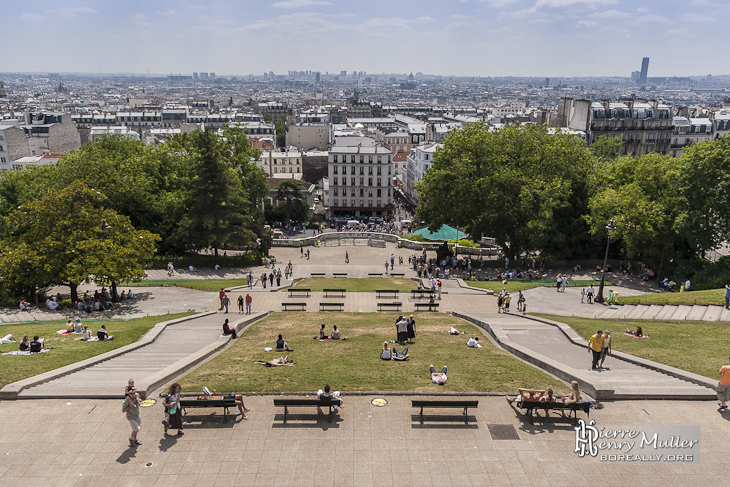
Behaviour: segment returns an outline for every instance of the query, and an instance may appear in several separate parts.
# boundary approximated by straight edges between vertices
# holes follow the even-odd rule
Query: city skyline
[[[652,58],[648,76],[724,75],[728,69],[717,61],[712,33],[730,21],[730,6],[710,1],[547,0],[468,0],[387,2],[376,0],[361,4],[336,0],[282,0],[263,3],[226,1],[105,2],[85,3],[66,1],[35,3],[33,9],[19,2],[9,2],[3,7],[8,21],[0,36],[7,46],[15,42],[24,48],[5,50],[2,72],[169,73],[215,72],[219,75],[284,74],[291,70],[337,73],[356,70],[373,74],[419,72],[437,75],[474,76],[550,76],[555,77],[628,76],[640,69],[642,57]]]

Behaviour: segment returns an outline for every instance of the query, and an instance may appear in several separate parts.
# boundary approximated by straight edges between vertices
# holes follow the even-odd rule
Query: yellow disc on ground
[[[146,408],[146,407],[150,407],[156,404],[156,400],[152,399],[146,399],[140,402],[140,406]]]
[[[378,407],[383,407],[387,405],[388,403],[386,399],[382,398],[374,398],[371,402],[372,405]]]

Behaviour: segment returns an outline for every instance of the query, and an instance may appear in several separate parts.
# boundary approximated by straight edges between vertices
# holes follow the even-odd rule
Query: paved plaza
[[[105,399],[122,390],[128,374],[149,388],[147,396],[157,400],[165,374],[185,365],[181,351],[202,360],[228,341],[218,333],[224,316],[244,327],[248,322],[232,308],[228,315],[218,312],[217,294],[171,287],[134,289],[138,299],[115,311],[114,317],[133,317],[191,310],[208,313],[166,327],[155,342],[83,370],[61,376],[22,391],[19,400],[0,400],[0,476],[3,485],[352,485],[507,485],[655,485],[662,482],[683,485],[725,484],[724,454],[730,429],[730,412],[719,412],[715,402],[695,399],[712,397],[711,388],[612,357],[604,374],[590,376],[588,354],[555,326],[510,315],[496,315],[496,298],[455,278],[444,282],[440,310],[480,320],[485,339],[541,357],[552,366],[561,367],[583,382],[593,380],[636,399],[604,402],[605,408],[589,410],[598,428],[641,428],[650,425],[699,425],[701,429],[701,463],[651,462],[605,462],[575,453],[576,435],[573,424],[553,413],[554,421],[536,420],[534,425],[500,395],[475,395],[480,407],[469,411],[469,425],[453,410],[426,410],[426,422],[422,425],[408,395],[376,396],[388,402],[383,407],[370,404],[376,395],[350,396],[343,390],[345,405],[328,424],[326,413],[310,408],[295,408],[284,425],[282,408],[274,408],[271,395],[245,397],[249,420],[222,421],[221,410],[191,410],[186,417],[184,436],[166,436],[162,429],[163,409],[159,403],[142,410],[141,447],[128,448],[129,425],[121,411],[121,399]],[[264,289],[258,280],[252,289],[232,289],[232,302],[239,294],[252,293],[254,318],[281,309],[281,303],[288,300],[286,287],[314,273],[346,272],[350,278],[383,272],[391,253],[396,255],[395,271],[413,279],[417,275],[406,263],[413,252],[389,245],[385,249],[362,246],[309,247],[310,258],[302,257],[298,248],[276,248],[272,251],[283,268],[290,259],[294,267],[294,278]],[[579,287],[560,294],[546,287],[525,291],[530,311],[590,317],[612,312],[609,306],[580,304]],[[378,300],[373,293],[347,293],[344,311],[375,312]],[[247,270],[219,270],[188,274],[182,270],[173,278],[244,278]],[[610,288],[625,295],[645,293],[642,283],[623,282]],[[327,301],[319,292],[297,301],[307,302],[307,311],[318,311],[318,302]],[[58,319],[75,314],[71,309],[55,313],[38,311],[33,319]],[[28,317],[11,309],[0,314],[3,321],[19,321]],[[658,388],[666,390],[671,399],[648,400]],[[412,312],[415,301],[403,295],[403,311]],[[149,271],[149,279],[167,279],[165,271]],[[260,266],[250,269],[258,277],[265,269]],[[574,279],[594,277],[588,273]]]

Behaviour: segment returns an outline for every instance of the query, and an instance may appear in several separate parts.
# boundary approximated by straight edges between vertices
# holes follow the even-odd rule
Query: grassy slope
[[[613,349],[711,378],[717,380],[719,367],[727,363],[728,357],[727,343],[730,338],[730,327],[725,324],[708,324],[688,322],[672,322],[653,320],[639,320],[635,321],[619,320],[597,320],[581,318],[536,314],[535,315],[566,323],[587,339],[599,329],[611,329]],[[624,335],[624,328],[635,330],[637,326],[641,326],[644,333],[649,335],[649,339],[637,339]]]
[[[378,357],[383,341],[394,338],[396,313],[274,313],[247,330],[231,348],[180,380],[184,391],[200,391],[204,385],[222,391],[315,391],[327,384],[345,391],[371,390],[418,391],[490,391],[511,392],[520,387],[551,387],[561,390],[567,389],[561,382],[497,349],[483,336],[480,341],[485,345],[480,350],[466,347],[468,336],[482,334],[474,326],[445,314],[435,313],[416,314],[416,339],[409,346],[410,360],[406,362],[383,361]],[[253,362],[270,360],[282,354],[274,352],[264,352],[264,347],[272,347],[278,333],[282,333],[293,352],[287,354],[297,363],[291,367],[266,367]],[[328,333],[336,323],[348,340],[321,342],[313,339],[322,323],[326,323]],[[448,383],[442,387],[431,383],[428,367],[433,363],[439,371],[444,364],[448,366]],[[446,332],[452,323],[466,335],[452,336]]]
[[[373,292],[376,290],[384,289],[406,291],[417,289],[417,283],[409,279],[403,278],[370,278],[354,279],[332,278],[309,278],[299,282],[293,287],[309,289],[313,291],[321,291],[324,289],[345,289],[349,292]]]
[[[124,283],[124,286],[120,286],[119,289],[123,287],[163,287],[174,286],[188,288],[203,291],[214,292],[218,291],[222,288],[227,289],[234,287],[247,285],[246,279],[171,279],[167,280],[163,279],[161,280],[145,280],[135,283]]]
[[[521,290],[531,289],[537,287],[556,287],[556,280],[538,280],[526,281],[510,280],[508,285],[504,285],[499,281],[465,281],[470,286],[485,289],[492,289],[496,294],[504,288],[510,293],[515,293]],[[601,281],[590,280],[570,280],[568,286],[571,287],[587,287],[590,283],[597,287]],[[613,285],[609,282],[604,282],[604,286],[608,286]]]
[[[59,335],[55,332],[65,328],[65,322],[43,322],[23,323],[0,326],[0,337],[10,333],[20,340],[24,334],[30,335],[30,340],[36,334],[45,339],[46,346],[52,349],[50,352],[27,356],[0,356],[0,387],[13,382],[39,374],[89,358],[137,341],[155,324],[188,315],[193,313],[180,313],[126,320],[104,320],[110,335],[114,335],[114,340],[105,342],[85,342],[78,339],[81,335]],[[18,343],[0,345],[0,352],[18,350]],[[101,327],[101,323],[86,321],[94,332]]]
[[[687,305],[699,304],[706,305],[704,304],[724,305],[724,300],[725,288],[707,290],[683,292],[664,292],[639,296],[623,297],[619,297],[619,304],[669,304],[678,305],[682,304]]]

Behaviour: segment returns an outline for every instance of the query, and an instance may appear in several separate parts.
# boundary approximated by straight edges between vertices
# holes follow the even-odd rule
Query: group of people
[[[82,334],[82,340],[89,341],[92,337],[92,331],[87,325],[83,324],[80,318],[76,318],[74,322],[70,317],[66,324],[66,332],[74,334]],[[113,340],[113,336],[108,334],[105,323],[101,327],[96,334],[98,341],[106,341]]]
[[[32,341],[29,340],[29,335],[25,334],[19,344],[19,352],[36,353],[40,353],[47,350],[43,339],[36,335],[34,336]],[[17,339],[11,334],[8,334],[1,338],[0,339],[0,344],[8,344],[17,343]]]
[[[528,389],[522,388],[518,388],[518,394],[513,398],[509,396],[505,396],[508,403],[535,402],[561,403],[566,405],[581,402],[582,399],[579,385],[577,381],[571,381],[571,392],[560,396],[555,396],[553,391],[550,387],[546,390],[536,390],[533,388]]]
[[[104,287],[100,290],[95,290],[93,297],[89,295],[88,291],[84,293],[83,297],[74,302],[74,308],[79,311],[85,311],[88,313],[95,311],[103,311],[113,309],[112,297],[110,291]],[[119,296],[120,300],[132,299],[135,297],[132,289],[129,289],[128,293],[123,290]]]
[[[592,370],[603,369],[603,364],[607,356],[611,354],[611,330],[599,330],[588,341],[589,346],[588,349],[592,354],[593,358],[591,368]]]
[[[338,329],[337,325],[333,325],[333,329],[329,336],[325,330],[326,325],[322,323],[319,331],[319,336],[313,338],[323,341],[327,339],[338,340],[347,340],[347,337],[343,337],[340,330]]]
[[[559,273],[556,278],[556,284],[557,292],[565,292],[568,282],[568,278],[567,274],[563,274]]]
[[[412,341],[415,337],[415,320],[412,314],[406,319],[401,313],[395,322],[396,332],[396,340],[399,344],[412,343]]]
[[[510,306],[512,297],[510,293],[504,287],[503,290],[498,294],[497,299],[498,309],[498,313],[506,313],[510,312]],[[521,290],[519,290],[517,298],[517,311],[519,312],[526,313],[526,299]]]

